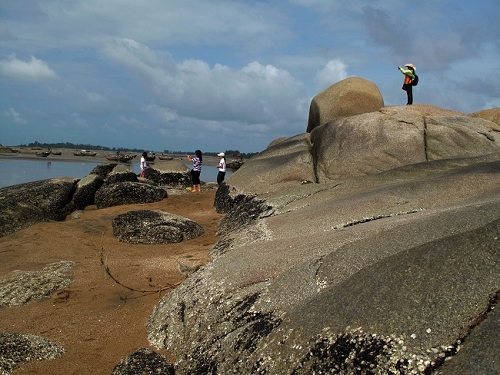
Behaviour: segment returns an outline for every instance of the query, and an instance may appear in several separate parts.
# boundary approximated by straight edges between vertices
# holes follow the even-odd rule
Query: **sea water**
[[[86,176],[98,165],[103,164],[102,162],[82,161],[59,161],[42,159],[30,160],[22,159],[0,158],[0,188],[23,183],[61,177],[65,177],[82,178]],[[202,167],[201,180],[205,182],[216,182],[217,170],[214,166]],[[134,173],[140,174],[140,165],[138,161],[127,164]],[[187,164],[187,166],[192,168],[192,163]],[[231,172],[228,172],[226,175],[227,178]]]

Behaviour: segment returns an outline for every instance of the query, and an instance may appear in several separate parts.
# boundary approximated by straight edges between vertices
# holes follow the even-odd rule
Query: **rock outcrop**
[[[0,237],[30,226],[38,222],[53,220],[59,221],[64,219],[67,213],[64,208],[71,200],[76,189],[78,179],[65,177],[59,178],[27,183],[6,187],[0,189]]]
[[[163,189],[159,187],[147,184],[136,182],[117,182],[119,183],[105,184],[96,192],[94,201],[98,209],[103,208],[126,204],[149,203],[160,201],[167,197],[167,192]]]
[[[48,298],[56,291],[64,288],[72,283],[73,279],[67,276],[68,271],[74,266],[73,262],[65,261],[49,264],[41,270],[37,271],[14,271],[12,276],[6,279],[0,280],[0,308],[18,306],[31,302],[38,301]]]
[[[383,98],[377,86],[372,82],[363,78],[357,77],[350,77],[336,83],[314,97],[310,105],[309,120],[306,132],[310,132],[315,128],[337,118],[346,117],[376,111],[380,109],[384,106]]]
[[[0,333],[0,373],[5,374],[9,374],[23,364],[37,360],[49,360],[54,359],[60,356],[65,352],[64,348],[41,337],[33,334],[13,333]]]
[[[138,210],[129,212],[117,216],[112,222],[113,230],[113,234],[122,242],[148,244],[157,244],[178,243],[184,240],[196,238],[204,233],[204,228],[197,223],[181,216],[160,211]]]
[[[170,161],[161,161],[157,162],[150,168],[145,171],[145,178],[152,181],[159,185],[171,188],[182,189],[192,184],[190,169],[183,163],[176,160]]]
[[[269,374],[353,373],[368,374],[452,374],[457,367],[465,374],[500,373],[497,305],[500,289],[500,130],[496,123],[482,118],[426,106],[384,108],[374,112],[338,118],[315,128],[310,133],[276,140],[264,151],[248,161],[219,187],[214,204],[218,212],[226,213],[219,226],[220,241],[210,250],[214,260],[195,273],[158,303],[148,323],[148,337],[152,345],[169,350],[177,358],[176,374],[210,373]]]
[[[117,364],[113,370],[112,375],[150,374],[175,375],[175,370],[173,364],[165,357],[147,348],[140,348]]]
[[[155,182],[146,179],[142,179],[144,183],[139,182],[137,176],[127,166],[114,163],[104,163],[94,168],[89,175],[80,180],[75,178],[63,177],[33,182],[0,188],[0,237],[30,226],[38,222],[52,220],[61,221],[74,212],[81,211],[87,206],[96,204],[100,208],[124,204],[156,202],[167,197],[166,189],[156,186]]]

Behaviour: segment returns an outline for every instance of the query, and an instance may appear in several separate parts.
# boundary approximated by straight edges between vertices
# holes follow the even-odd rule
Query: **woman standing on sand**
[[[202,164],[202,153],[199,149],[195,151],[195,156],[193,157],[189,155],[187,155],[188,160],[192,162],[193,162],[193,167],[191,171],[192,179],[193,186],[191,192],[197,192],[195,191],[201,192],[201,183],[200,179]]]

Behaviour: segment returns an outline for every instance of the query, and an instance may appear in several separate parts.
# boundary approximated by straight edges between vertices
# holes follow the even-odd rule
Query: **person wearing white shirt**
[[[225,154],[221,152],[221,153],[218,154],[219,159],[220,157],[219,163],[217,166],[218,170],[217,181],[218,185],[221,185],[224,180],[226,172],[226,167]]]

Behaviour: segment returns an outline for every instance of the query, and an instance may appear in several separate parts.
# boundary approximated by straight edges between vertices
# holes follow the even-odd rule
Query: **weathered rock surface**
[[[106,183],[96,192],[94,201],[97,208],[103,208],[126,204],[147,203],[157,202],[167,197],[167,192],[162,188],[137,182],[119,182],[110,184]]]
[[[127,375],[150,374],[173,375],[175,374],[175,370],[173,364],[165,357],[147,348],[140,348],[117,364],[113,370],[112,375]]]
[[[500,127],[492,122],[478,118],[472,118],[465,116],[448,117],[438,116],[423,117],[419,112],[407,107],[392,107],[376,112],[334,120],[314,130],[311,134],[312,151],[315,162],[315,170],[319,180],[328,179],[332,180],[342,178],[376,173],[405,165],[446,158],[481,155],[500,151]]]
[[[178,215],[171,214],[167,212],[144,210],[138,210],[119,215],[113,219],[113,233],[121,242],[149,244],[157,244],[178,243],[184,240],[196,238],[204,233],[203,227],[191,220]]]
[[[315,128],[337,118],[345,117],[377,111],[384,106],[383,98],[377,86],[372,82],[363,78],[357,77],[350,77],[336,83],[314,97],[310,105],[309,120],[306,132],[310,132]]]
[[[72,283],[73,279],[67,275],[68,271],[74,266],[73,262],[65,261],[50,264],[38,271],[14,271],[12,276],[6,279],[0,280],[0,308],[19,306],[34,301],[39,301],[50,297],[56,291],[64,288]]]
[[[227,231],[212,253],[216,258],[169,294],[156,306],[148,326],[149,338],[152,344],[170,349],[177,357],[177,373],[254,373],[307,374],[337,367],[346,373],[354,373],[356,368],[383,374],[399,367],[403,373],[430,371],[446,357],[455,357],[459,339],[467,344],[469,334],[495,303],[500,285],[500,154],[483,157],[455,159],[421,163],[370,176],[346,179],[339,183],[299,185],[270,195],[265,199],[256,197],[239,200],[243,206],[229,212],[224,220],[230,222],[242,212],[254,212],[253,220]],[[491,362],[495,347],[484,360]]]
[[[69,204],[64,207],[64,211],[68,214],[78,210],[82,210],[86,207],[94,204],[95,195],[104,182],[103,178],[101,176],[94,174],[90,174],[77,182],[75,193],[74,193]]]
[[[192,184],[190,169],[183,163],[179,161],[174,160],[170,161],[163,161],[155,162],[154,166],[146,170],[145,177],[161,186],[165,186],[171,188],[183,189]]]
[[[139,182],[136,174],[130,170],[129,166],[120,164],[117,164],[106,177],[106,184],[113,184],[123,182]]]
[[[157,187],[153,181],[145,179],[140,179],[149,183],[139,183],[136,175],[130,170],[128,166],[115,163],[105,163],[94,168],[89,175],[80,180],[75,178],[63,177],[0,188],[0,237],[30,226],[41,221],[54,220],[58,221],[63,220],[73,212],[82,210],[87,206],[96,204],[100,208],[123,204],[143,203],[154,202],[166,198],[167,194],[164,188]]]
[[[67,214],[65,207],[71,200],[76,189],[78,179],[63,177],[0,188],[0,236],[4,236],[42,221],[57,220],[64,220]]]
[[[470,374],[500,373],[497,305],[500,289],[500,130],[493,121],[425,106],[420,108],[392,107],[369,113],[336,119],[314,129],[310,134],[276,140],[263,152],[248,161],[219,187],[214,203],[218,212],[226,213],[219,226],[220,240],[211,251],[214,260],[195,273],[156,306],[148,323],[148,337],[153,346],[167,349],[177,357],[176,373],[303,374],[319,373],[422,374],[453,373],[458,367]]]
[[[104,179],[109,175],[118,164],[119,163],[106,163],[96,166],[90,173],[90,175],[97,175]]]
[[[9,374],[14,370],[20,367],[20,365],[33,361],[42,360],[49,360],[54,359],[62,355],[66,350],[58,345],[47,340],[42,337],[30,334],[14,333],[0,333],[0,374]]]
[[[477,112],[476,112],[470,115],[478,117],[494,122],[498,125],[500,125],[500,108],[492,108],[494,109],[490,109]]]

